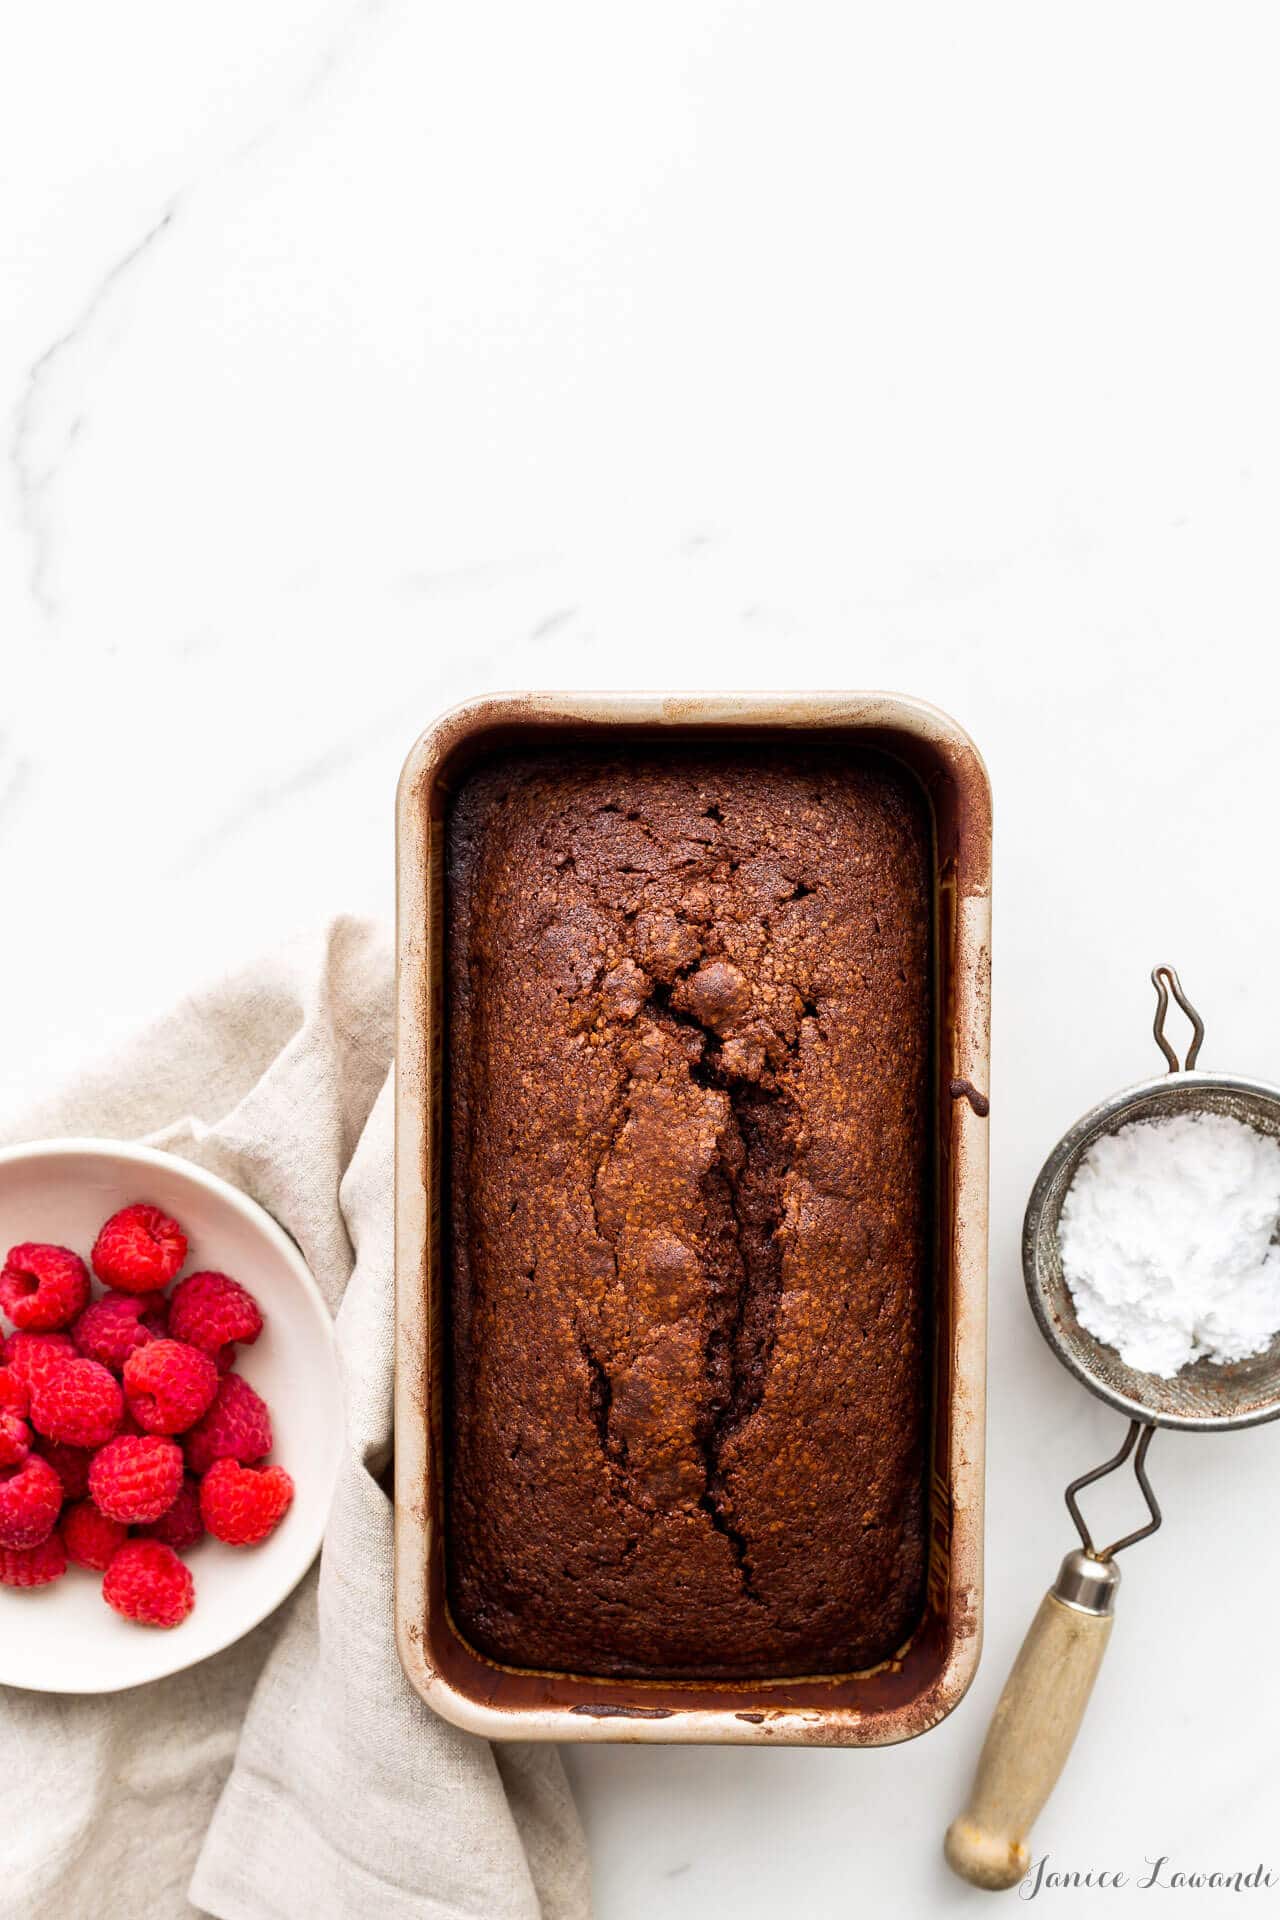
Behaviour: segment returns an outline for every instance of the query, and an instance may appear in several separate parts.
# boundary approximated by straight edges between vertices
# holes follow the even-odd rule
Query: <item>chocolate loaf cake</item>
[[[925,1502],[931,863],[928,809],[910,774],[878,755],[744,747],[527,753],[482,762],[455,793],[447,828],[451,1377],[446,1557],[453,1619],[480,1652],[509,1665],[613,1676],[741,1678],[854,1671],[891,1655],[921,1618],[926,1551]]]

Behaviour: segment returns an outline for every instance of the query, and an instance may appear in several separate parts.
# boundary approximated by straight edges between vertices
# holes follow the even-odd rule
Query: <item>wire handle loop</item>
[[[1066,1489],[1065,1498],[1068,1509],[1080,1535],[1085,1552],[1094,1560],[1111,1560],[1121,1551],[1158,1530],[1162,1523],[1162,1513],[1146,1472],[1146,1456],[1155,1432],[1155,1427],[1133,1419],[1129,1425],[1127,1436],[1117,1453],[1100,1466],[1074,1480]],[[1079,1507],[1076,1496],[1083,1489],[1122,1467],[1134,1451],[1135,1441],[1138,1445],[1133,1469],[1151,1517],[1148,1523],[1124,1536],[1102,1551],[1095,1547],[1089,1528]]]
[[[1154,1037],[1169,1066],[1169,1072],[1190,1071],[1195,1067],[1205,1032],[1203,1020],[1183,990],[1177,971],[1169,965],[1159,965],[1152,970],[1151,978],[1157,994],[1157,1006],[1153,1026]],[[1194,1032],[1184,1063],[1180,1065],[1176,1051],[1165,1034],[1165,1024],[1171,992],[1181,1010],[1191,1023]]]

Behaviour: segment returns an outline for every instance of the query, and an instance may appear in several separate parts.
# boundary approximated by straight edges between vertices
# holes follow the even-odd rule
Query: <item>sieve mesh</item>
[[[1062,1205],[1082,1156],[1096,1140],[1135,1120],[1203,1112],[1229,1116],[1273,1137],[1280,1137],[1280,1089],[1237,1077],[1196,1071],[1174,1073],[1118,1094],[1084,1116],[1059,1143],[1040,1174],[1029,1203],[1023,1229],[1023,1270],[1031,1304],[1045,1337],[1066,1366],[1094,1393],[1134,1418],[1164,1426],[1194,1429],[1222,1429],[1255,1424],[1280,1416],[1280,1333],[1265,1353],[1225,1365],[1203,1358],[1168,1380],[1135,1370],[1080,1325],[1061,1265],[1057,1228]]]

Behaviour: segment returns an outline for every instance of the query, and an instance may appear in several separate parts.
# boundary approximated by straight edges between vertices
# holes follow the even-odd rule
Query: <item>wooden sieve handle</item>
[[[947,1831],[944,1845],[947,1860],[956,1873],[976,1886],[990,1890],[1010,1889],[1024,1877],[1031,1863],[1027,1841],[1032,1825],[1059,1778],[1078,1732],[1111,1632],[1114,1595],[1119,1575],[1114,1563],[1074,1552],[1066,1557],[1054,1588],[1046,1593],[1019,1652],[995,1710],[966,1806]]]

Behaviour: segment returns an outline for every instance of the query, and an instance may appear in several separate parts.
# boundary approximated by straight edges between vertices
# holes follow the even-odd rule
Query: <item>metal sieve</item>
[[[1203,1072],[1195,1068],[1205,1028],[1172,967],[1161,965],[1151,973],[1157,996],[1153,1034],[1170,1068],[1167,1074],[1116,1093],[1084,1115],[1056,1145],[1034,1184],[1024,1221],[1022,1252],[1025,1286],[1040,1329],[1056,1355],[1085,1387],[1130,1418],[1127,1436],[1113,1457],[1070,1483],[1065,1498],[1083,1546],[1067,1555],[1028,1632],[995,1711],[967,1805],[946,1835],[946,1856],[957,1874],[992,1891],[1014,1886],[1029,1870],[1028,1832],[1059,1776],[1081,1721],[1110,1633],[1119,1572],[1114,1556],[1159,1528],[1162,1517],[1145,1464],[1157,1426],[1208,1432],[1245,1427],[1280,1417],[1280,1333],[1263,1354],[1224,1366],[1205,1357],[1168,1379],[1137,1371],[1081,1327],[1062,1270],[1058,1236],[1061,1207],[1083,1156],[1095,1141],[1136,1120],[1190,1112],[1223,1114],[1280,1138],[1280,1087],[1234,1075]],[[1103,1548],[1096,1547],[1077,1500],[1080,1491],[1131,1461],[1150,1514],[1149,1522]],[[1165,1031],[1171,995],[1193,1026],[1184,1065]]]

